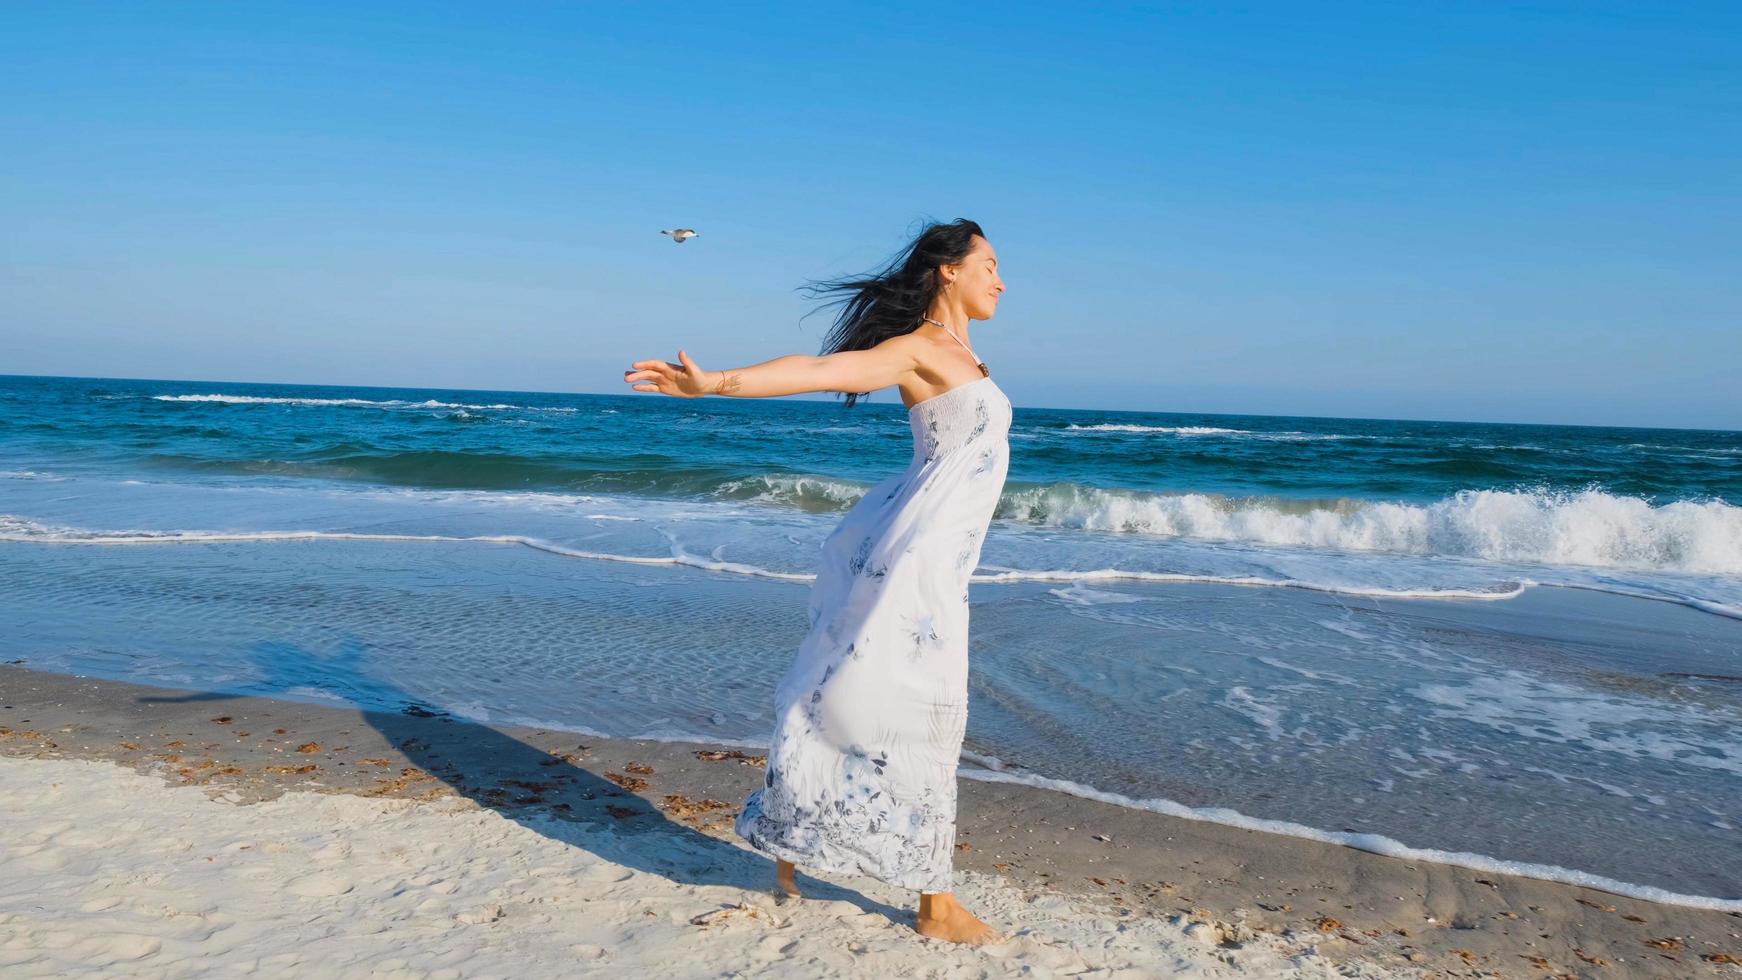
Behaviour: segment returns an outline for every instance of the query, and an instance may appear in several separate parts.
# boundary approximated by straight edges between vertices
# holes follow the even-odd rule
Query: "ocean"
[[[1710,907],[1742,906],[1742,432],[1040,409],[1016,406],[1009,479],[971,585],[972,669],[964,778],[1019,780],[1127,805]],[[819,543],[864,489],[905,466],[913,452],[906,414],[891,391],[849,410],[832,402],[0,376],[0,659],[60,673],[395,710],[413,704],[463,717],[613,736],[766,745],[774,686],[804,634],[806,593]]]

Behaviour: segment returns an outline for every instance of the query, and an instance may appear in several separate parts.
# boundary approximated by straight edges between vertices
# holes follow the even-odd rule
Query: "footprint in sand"
[[[162,941],[153,937],[131,934],[113,934],[97,937],[75,944],[76,960],[84,967],[106,967],[118,963],[132,961],[156,954],[162,947]]]
[[[336,864],[348,861],[353,850],[349,844],[339,843],[333,843],[325,846],[310,855],[313,860],[323,864]]]
[[[287,885],[285,890],[294,895],[307,898],[332,897],[347,893],[354,888],[354,884],[336,875],[322,874],[313,874],[294,879]]]
[[[614,883],[628,880],[636,875],[634,871],[623,867],[605,864],[596,864],[582,870],[577,876],[581,881],[603,883]]]
[[[281,872],[279,868],[267,863],[247,863],[231,869],[230,873],[249,880],[274,879],[279,877]]]
[[[589,944],[579,943],[570,945],[571,952],[581,959],[598,959],[607,955],[607,950],[600,946]]]
[[[464,911],[455,916],[455,920],[463,924],[476,925],[489,923],[501,918],[506,914],[500,905],[489,904]]]
[[[32,843],[50,840],[58,835],[73,829],[77,824],[70,820],[61,820],[38,825],[23,836],[25,840]]]
[[[58,847],[98,850],[106,848],[114,839],[105,827],[101,832],[78,831],[63,828],[53,834],[52,844]]]
[[[71,862],[74,851],[58,849],[54,844],[45,843],[40,845],[12,848],[8,856],[14,859],[23,859],[19,862],[29,870],[40,872],[50,872],[59,870]]]
[[[108,896],[102,896],[88,901],[79,907],[80,913],[91,914],[107,911],[115,908],[121,904],[121,900],[117,898]]]
[[[759,945],[763,952],[771,956],[788,957],[800,946],[800,942],[781,936],[767,936],[762,939]]]

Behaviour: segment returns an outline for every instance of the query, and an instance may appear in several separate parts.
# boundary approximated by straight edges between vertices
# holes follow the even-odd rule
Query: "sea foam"
[[[1072,423],[1057,431],[1094,433],[1101,432],[1130,433],[1152,433],[1180,437],[1218,437],[1275,441],[1332,441],[1360,437],[1329,433],[1310,433],[1290,430],[1284,431],[1249,430],[1207,426],[1160,426],[1118,423],[1103,423],[1083,425]]]
[[[1333,550],[1444,556],[1499,561],[1641,569],[1731,575],[1742,574],[1742,508],[1719,500],[1661,503],[1592,489],[1578,492],[1467,490],[1429,504],[1359,500],[1287,501],[1274,498],[1239,498],[1200,493],[1160,494],[1056,484],[1006,492],[998,516],[1041,526]]]
[[[488,404],[456,403],[433,400],[414,401],[398,400],[376,400],[349,398],[333,399],[292,397],[271,397],[228,394],[177,394],[151,396],[155,401],[236,404],[275,404],[317,407],[373,407],[384,408],[506,410],[543,411],[572,413],[580,410],[573,407],[551,406],[530,406],[500,403]]]

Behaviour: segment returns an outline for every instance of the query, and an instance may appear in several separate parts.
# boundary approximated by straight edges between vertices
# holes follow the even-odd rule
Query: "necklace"
[[[984,362],[980,361],[970,348],[942,323],[929,317],[922,316],[922,320],[940,327],[978,362],[977,366],[984,376],[989,377],[989,370]]]

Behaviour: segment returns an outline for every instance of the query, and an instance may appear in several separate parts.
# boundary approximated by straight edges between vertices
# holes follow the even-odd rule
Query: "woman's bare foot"
[[[951,893],[922,894],[916,927],[919,933],[928,937],[954,942],[975,945],[999,942],[1005,938],[990,926],[970,913],[956,902]]]
[[[802,897],[796,885],[794,878],[796,868],[793,863],[777,859],[776,866],[776,873],[778,896],[784,896],[784,900],[797,900]]]

